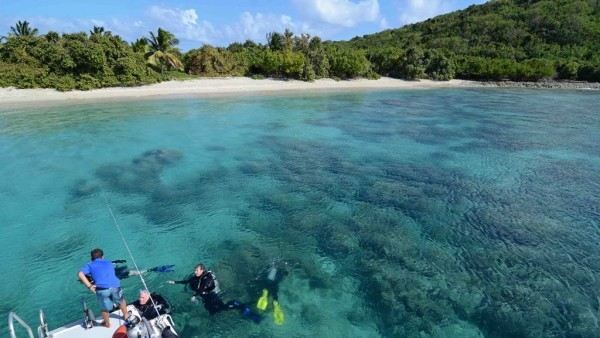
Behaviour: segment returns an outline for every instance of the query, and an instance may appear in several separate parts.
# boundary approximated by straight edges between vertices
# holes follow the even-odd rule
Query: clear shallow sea
[[[6,315],[11,309],[35,324],[39,307],[45,309],[51,328],[80,319],[80,297],[84,297],[98,314],[96,300],[74,277],[93,247],[101,247],[110,259],[128,259],[101,194],[105,194],[141,267],[175,263],[176,273],[146,275],[150,288],[166,296],[174,306],[175,318],[181,337],[600,337],[600,96],[599,92],[486,89],[448,89],[201,99],[186,98],[25,109],[0,109],[0,337],[6,336]],[[280,287],[280,301],[286,316],[285,325],[275,326],[269,311],[260,326],[243,319],[235,311],[209,317],[202,307],[192,304],[182,287],[165,285],[166,279],[183,279],[199,261],[207,264],[219,277],[226,299],[235,298],[254,303],[258,297],[250,283],[272,259],[286,259],[291,271]],[[134,300],[141,283],[131,277],[123,281],[127,298]]]

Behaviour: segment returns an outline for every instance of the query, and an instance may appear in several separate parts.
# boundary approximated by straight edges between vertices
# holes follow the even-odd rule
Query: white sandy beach
[[[281,92],[288,91],[321,91],[387,89],[419,89],[457,87],[474,87],[479,86],[478,82],[460,80],[442,81],[421,80],[417,81],[408,81],[389,78],[381,78],[377,80],[370,80],[364,79],[337,81],[330,79],[322,79],[311,82],[292,80],[285,81],[281,80],[267,79],[256,80],[244,77],[233,77],[231,78],[209,78],[179,81],[169,81],[151,85],[136,87],[120,87],[108,88],[86,91],[78,91],[60,92],[53,89],[28,89],[0,88],[0,103],[4,105],[38,104],[49,102],[78,102],[86,100],[104,100],[142,98],[178,95],[203,96]]]

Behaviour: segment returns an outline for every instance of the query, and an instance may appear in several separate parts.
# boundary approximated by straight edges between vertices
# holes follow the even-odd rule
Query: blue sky
[[[89,31],[93,25],[100,25],[130,41],[145,35],[150,31],[162,27],[174,33],[181,41],[180,48],[186,50],[200,46],[205,43],[224,47],[232,42],[250,39],[264,43],[266,33],[273,31],[283,31],[286,27],[297,33],[307,33],[320,36],[324,39],[340,40],[380,31],[387,28],[396,28],[408,23],[417,22],[433,16],[485,2],[485,0],[183,0],[179,1],[133,0],[102,0],[98,1],[82,0],[0,0],[0,35],[4,35],[17,20],[27,20],[42,33],[52,30],[62,32]]]

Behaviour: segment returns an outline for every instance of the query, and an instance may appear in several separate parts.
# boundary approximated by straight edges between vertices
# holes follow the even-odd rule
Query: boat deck
[[[107,328],[100,325],[101,320],[95,320],[99,325],[87,330],[82,324],[82,320],[69,324],[51,331],[50,334],[52,338],[112,338],[115,330],[124,323],[120,311],[117,311],[110,314],[111,327]]]

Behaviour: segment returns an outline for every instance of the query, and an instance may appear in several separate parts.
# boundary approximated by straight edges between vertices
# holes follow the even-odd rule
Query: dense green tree
[[[331,46],[327,50],[327,54],[329,59],[330,71],[330,76],[346,79],[358,77],[369,77],[371,68],[364,52],[359,50],[354,50],[346,48],[340,48]]]
[[[242,43],[236,42],[232,43],[227,47],[228,52],[229,51],[232,52],[242,52],[244,51],[244,47]]]
[[[559,79],[573,80],[577,78],[579,68],[579,64],[577,62],[569,60],[570,61],[561,61],[557,66],[557,71]]]
[[[246,40],[243,45],[244,48],[250,49],[258,47],[258,44],[251,40]]]
[[[395,46],[387,46],[385,47],[375,48],[368,51],[367,56],[369,60],[373,65],[375,71],[380,74],[386,76],[399,77],[401,76],[398,67],[402,63],[403,51],[399,48]]]
[[[45,37],[47,41],[52,43],[56,43],[60,41],[60,35],[56,32],[52,31],[48,31],[50,32],[46,33]]]
[[[430,50],[425,53],[425,72],[428,78],[435,80],[449,80],[455,77],[455,65],[453,59],[444,55],[436,50]]]
[[[148,40],[145,38],[138,38],[140,39],[136,39],[132,44],[131,42],[131,46],[134,52],[139,53],[143,53],[143,54],[147,53],[149,48],[148,45]]]
[[[294,35],[292,31],[288,29],[286,29],[283,34],[282,37],[283,49],[287,51],[291,51],[294,45]]]
[[[189,51],[184,58],[185,71],[190,74],[206,76],[226,76],[231,75],[238,76],[243,75],[247,72],[243,59],[239,57],[239,54],[230,52],[229,50],[217,48],[205,44],[202,48]]]
[[[267,40],[267,44],[270,50],[275,51],[280,51],[284,49],[284,36],[281,34],[277,32],[272,32],[268,33],[266,38]]]
[[[578,79],[584,80],[585,81],[596,82],[600,82],[600,65],[598,64],[583,64],[578,70]]]
[[[308,52],[305,54],[312,69],[312,73],[310,71],[306,74],[310,75],[314,72],[315,78],[321,78],[328,77],[330,69],[329,59],[327,53],[323,44],[321,40],[318,36],[315,36],[310,39],[308,46]]]
[[[293,46],[294,44],[294,51],[297,51],[306,54],[310,51],[310,43],[311,39],[310,34],[302,34],[299,36],[294,37]]]
[[[415,46],[411,46],[405,51],[399,61],[399,63],[396,68],[397,69],[397,73],[400,77],[412,80],[423,78],[425,75],[425,65],[426,63],[424,57],[425,57],[424,52],[420,47]]]

